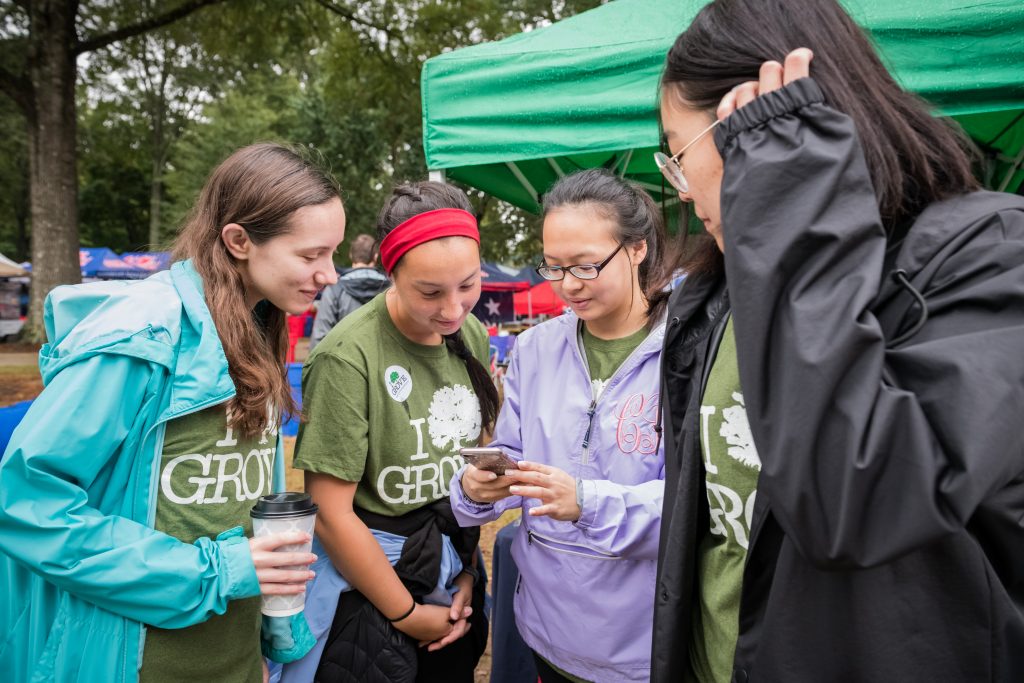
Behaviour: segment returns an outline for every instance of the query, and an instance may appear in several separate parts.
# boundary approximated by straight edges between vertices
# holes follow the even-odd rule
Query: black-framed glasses
[[[624,242],[620,242],[613,252],[599,264],[578,264],[567,266],[554,266],[542,264],[535,268],[536,272],[547,281],[563,281],[566,270],[575,277],[582,280],[591,280],[597,278],[600,273],[624,246]]]
[[[685,194],[689,192],[689,187],[681,166],[681,158],[686,151],[720,123],[720,119],[715,121],[701,132],[678,152],[670,157],[661,152],[654,153],[654,160],[659,169],[668,182],[678,191]]]

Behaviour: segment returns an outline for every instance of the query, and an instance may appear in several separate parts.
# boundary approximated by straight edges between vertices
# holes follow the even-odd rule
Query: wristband
[[[404,614],[397,618],[389,619],[389,622],[393,624],[401,621],[405,619],[411,615],[414,611],[417,604],[414,598],[411,607]]]

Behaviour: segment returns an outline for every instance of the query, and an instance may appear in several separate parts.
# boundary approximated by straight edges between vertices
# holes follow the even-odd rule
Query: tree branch
[[[224,2],[226,0],[187,0],[176,8],[165,13],[119,29],[84,40],[78,41],[74,49],[74,54],[77,55],[98,49],[115,42],[136,36],[151,30],[165,26],[185,17],[203,7]]]
[[[315,0],[318,4],[337,15],[342,17],[351,22],[362,26],[380,31],[389,37],[389,39],[393,38],[391,31],[387,26],[383,26],[366,19],[361,18],[347,8],[336,5],[330,0]]]

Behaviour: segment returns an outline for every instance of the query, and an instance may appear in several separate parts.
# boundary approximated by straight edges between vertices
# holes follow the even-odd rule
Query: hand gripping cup
[[[261,496],[249,514],[253,520],[254,535],[258,537],[292,531],[306,532],[312,537],[318,505],[313,503],[309,494],[294,492],[287,492]],[[305,592],[297,595],[286,595],[262,596],[262,614],[273,617],[290,616],[304,610]],[[311,552],[312,541],[305,543],[279,546],[277,552]],[[287,566],[279,568],[284,569],[307,570],[305,566]]]

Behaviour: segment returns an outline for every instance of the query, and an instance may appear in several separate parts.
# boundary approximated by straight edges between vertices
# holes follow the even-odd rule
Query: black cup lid
[[[266,495],[259,498],[256,504],[250,512],[251,517],[265,519],[301,516],[317,512],[318,506],[312,502],[310,494],[299,492],[286,492]]]

